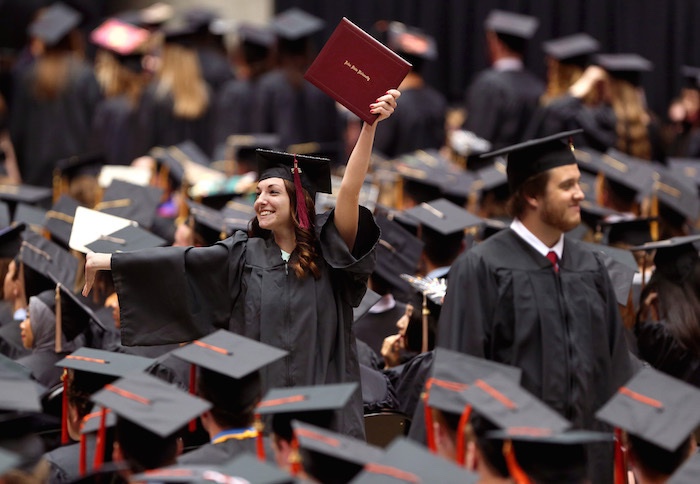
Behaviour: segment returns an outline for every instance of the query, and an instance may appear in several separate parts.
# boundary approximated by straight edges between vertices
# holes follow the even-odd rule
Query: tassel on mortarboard
[[[292,169],[293,176],[296,194],[296,205],[297,217],[301,228],[306,229],[310,228],[309,216],[307,211],[303,189],[300,176],[301,170],[298,165],[297,159],[295,154],[294,159],[294,165]]]
[[[256,438],[256,452],[259,460],[264,462],[266,459],[266,455],[264,445],[263,433],[264,427],[259,414],[255,415],[254,427],[257,433]]]
[[[515,454],[512,446],[512,442],[508,440],[503,443],[503,454],[510,474],[515,484],[531,484],[530,480],[517,462]]]
[[[68,382],[67,384],[68,376],[68,371],[64,368],[61,378],[63,386],[62,399],[61,431],[61,444],[65,445],[69,443],[69,438],[67,426],[68,412]]]
[[[457,429],[457,440],[456,444],[457,462],[461,466],[465,466],[466,460],[466,426],[469,421],[472,411],[471,405],[466,405],[464,410],[460,418]]]

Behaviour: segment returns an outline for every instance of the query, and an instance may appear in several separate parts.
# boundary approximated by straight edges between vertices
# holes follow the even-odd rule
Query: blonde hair
[[[206,83],[202,76],[199,62],[196,51],[176,44],[167,44],[163,46],[162,63],[156,91],[157,95],[164,97],[172,94],[173,102],[173,114],[177,117],[187,119],[196,119],[202,116],[209,106],[210,101]]]
[[[95,72],[97,80],[101,87],[105,97],[114,97],[122,95],[126,96],[132,106],[136,106],[139,100],[145,85],[144,77],[139,73],[134,72],[122,65],[115,56],[110,51],[101,50],[97,52],[95,60]]]
[[[637,89],[633,84],[625,80],[615,78],[611,78],[610,86],[611,90],[611,101],[617,122],[616,126],[617,140],[615,148],[632,156],[644,159],[651,159],[651,145],[648,133],[648,126],[650,119]]]

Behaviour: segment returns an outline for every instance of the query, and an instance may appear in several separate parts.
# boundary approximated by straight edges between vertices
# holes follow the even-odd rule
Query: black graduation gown
[[[333,212],[321,216],[317,222],[322,258],[318,261],[322,277],[298,279],[282,260],[279,248],[272,239],[252,238],[239,231],[231,237],[210,247],[193,248],[171,247],[112,255],[112,276],[120,299],[122,343],[126,345],[144,345],[178,343],[207,335],[217,328],[223,328],[290,352],[287,357],[264,368],[262,372],[264,388],[360,381],[352,324],[353,318],[352,307],[358,305],[364,295],[368,278],[374,268],[375,257],[374,248],[379,238],[379,230],[370,212],[361,206],[358,233],[353,252],[348,251],[333,222]],[[339,421],[339,429],[357,436],[363,436],[361,393],[358,389]]]
[[[374,145],[374,149],[391,158],[421,149],[440,149],[445,143],[445,121],[447,109],[447,101],[441,93],[429,86],[402,91],[401,102],[401,109],[396,111],[392,116],[383,122],[382,129],[377,130]]]
[[[280,145],[284,147],[298,143],[316,142],[326,144],[337,144],[339,151],[342,144],[340,119],[336,108],[335,101],[307,81],[303,81],[300,88],[296,88],[289,82],[285,72],[278,69],[265,74],[260,78],[258,87],[255,92],[255,102],[251,111],[253,132],[266,133],[274,133],[280,136]]]
[[[188,140],[192,141],[210,157],[213,152],[213,105],[214,99],[211,89],[209,93],[210,104],[202,115],[196,119],[187,119],[176,117],[173,113],[173,102],[171,94],[161,96],[157,91],[157,84],[153,82],[147,86],[142,96],[138,112],[138,126],[137,151],[144,154],[154,146],[171,146]]]
[[[566,239],[558,276],[548,259],[537,252],[511,229],[504,229],[459,257],[450,270],[450,280],[439,323],[438,346],[522,368],[522,386],[571,421],[575,427],[596,430],[610,430],[595,419],[594,414],[631,376],[633,372],[613,288],[603,262],[593,253],[581,247],[578,242]],[[594,467],[593,482],[606,482],[611,475],[611,456],[590,459]]]
[[[477,135],[491,142],[494,149],[504,147],[521,141],[532,116],[544,91],[544,83],[528,70],[499,71],[492,69],[488,69],[479,73],[468,89],[466,99],[467,118],[465,122],[465,129],[473,132]]]
[[[33,93],[32,80],[35,74],[33,66],[28,69],[21,82],[14,86],[14,94],[10,122],[10,130],[23,182],[30,185],[51,186],[54,165],[57,160],[86,152],[91,131],[92,121],[96,106],[101,98],[100,88],[89,64],[76,60],[71,63],[69,78],[66,88],[57,98],[49,101],[37,100]]]
[[[216,444],[210,442],[203,445],[198,448],[179,456],[177,461],[178,465],[220,465],[225,464],[237,457],[243,454],[251,454],[256,455],[257,438],[248,438],[243,440],[233,439],[229,439]],[[264,445],[266,453],[266,459],[272,461],[274,454],[268,438],[264,438]]]
[[[146,154],[138,149],[136,143],[137,111],[126,96],[118,96],[103,100],[98,104],[93,121],[91,141],[91,149],[104,154],[106,164],[121,165],[128,165],[137,157]]]
[[[395,306],[391,309],[380,313],[372,313],[368,312],[356,321],[355,320],[354,329],[356,337],[366,343],[377,355],[381,356],[381,348],[385,338],[398,332],[396,324],[405,312],[406,305],[397,301]]]
[[[225,142],[230,134],[247,134],[252,133],[252,116],[253,104],[257,87],[257,80],[241,80],[233,79],[223,85],[217,95],[217,102],[215,107],[214,140],[215,147]]]
[[[80,452],[80,442],[59,447],[45,454],[44,457],[50,464],[50,469],[49,482],[53,484],[58,483],[68,483],[77,480],[80,476],[79,468]],[[87,473],[92,472],[96,446],[96,433],[86,434],[86,457]]]
[[[223,50],[208,46],[197,47],[197,53],[202,76],[215,94],[225,83],[234,78],[233,69]]]

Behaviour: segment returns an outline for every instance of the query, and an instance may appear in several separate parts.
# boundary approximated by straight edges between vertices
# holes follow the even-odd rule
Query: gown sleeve
[[[247,235],[237,231],[234,236],[209,247],[192,248],[172,247],[114,254],[112,258],[112,273],[120,304],[122,344],[127,346],[171,344],[189,341],[206,335],[218,328],[227,328],[235,298],[240,288],[241,273],[247,245]]]
[[[334,271],[334,278],[341,286],[337,289],[345,301],[355,307],[359,305],[366,291],[369,275],[373,272],[376,260],[375,248],[380,236],[380,231],[371,213],[367,208],[360,206],[359,211],[358,229],[354,249],[350,251],[338,231],[334,223],[334,210],[325,216],[320,217],[318,221],[319,239],[324,260]]]

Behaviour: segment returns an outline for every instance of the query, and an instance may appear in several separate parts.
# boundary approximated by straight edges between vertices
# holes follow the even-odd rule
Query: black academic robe
[[[225,143],[229,135],[236,134],[247,134],[252,133],[252,112],[257,86],[257,80],[241,80],[235,79],[227,82],[222,86],[217,95],[217,100],[215,108],[214,139],[215,146]]]
[[[380,313],[374,313],[368,312],[356,321],[353,327],[357,338],[363,341],[372,348],[377,355],[381,356],[381,348],[384,340],[387,336],[396,334],[399,331],[396,325],[398,321],[405,313],[406,304],[397,301],[395,307]]]
[[[170,94],[160,94],[157,89],[157,84],[153,81],[145,90],[142,96],[138,111],[137,151],[144,154],[154,146],[172,146],[188,140],[193,141],[206,154],[211,156],[213,152],[213,93],[209,91],[210,104],[201,116],[195,119],[186,119],[173,115],[173,100]]]
[[[381,130],[377,130],[374,145],[374,149],[391,158],[421,149],[440,149],[445,143],[445,121],[447,109],[447,101],[441,93],[429,86],[424,86],[420,88],[403,90],[401,98],[401,109],[396,111],[392,116],[383,122]]]
[[[80,443],[78,442],[59,447],[45,454],[44,458],[49,462],[50,466],[49,483],[53,484],[60,483],[68,483],[79,479],[80,475],[79,469],[80,455]],[[86,469],[87,473],[92,472],[96,446],[96,433],[86,434]]]
[[[318,260],[321,278],[297,278],[281,258],[280,249],[271,238],[250,238],[242,231],[210,247],[191,248],[173,247],[114,254],[112,258],[112,275],[120,301],[122,341],[125,345],[167,344],[188,341],[207,335],[217,328],[223,328],[290,352],[289,356],[262,369],[264,388],[282,387],[359,381],[359,370],[352,326],[352,307],[359,305],[375,262],[374,248],[379,238],[379,230],[370,212],[361,206],[358,233],[353,251],[349,251],[333,223],[333,211],[319,218],[317,228],[322,257]],[[338,428],[357,436],[363,436],[361,393],[358,388],[346,411],[339,415]]]
[[[479,73],[468,89],[466,99],[467,118],[465,122],[465,129],[491,142],[494,149],[511,145],[521,141],[532,116],[544,91],[544,83],[528,70],[516,70],[500,71],[493,69],[488,69]]]
[[[451,349],[517,367],[522,369],[522,386],[572,422],[575,427],[596,430],[610,430],[595,419],[594,414],[632,375],[632,368],[614,291],[603,263],[596,254],[582,247],[578,242],[566,239],[559,272],[555,273],[549,260],[536,251],[509,228],[501,231],[459,257],[452,267],[448,288],[439,323],[438,345]],[[597,448],[604,456],[592,459],[594,482],[607,482],[612,475],[610,455]]]
[[[95,108],[101,97],[100,89],[90,65],[75,59],[70,65],[69,78],[65,90],[52,100],[38,100],[33,92],[34,66],[30,67],[21,81],[15,85],[10,122],[10,130],[23,182],[30,185],[51,186],[53,169],[57,160],[84,153],[88,150],[88,145]]]
[[[118,96],[105,99],[99,103],[96,109],[93,121],[91,141],[91,150],[105,154],[105,164],[118,165],[128,165],[137,157],[146,154],[137,147],[137,109],[131,103],[127,96]]]
[[[257,438],[248,438],[246,439],[229,439],[216,444],[209,442],[189,452],[185,453],[178,457],[177,463],[184,466],[191,465],[220,465],[225,464],[237,457],[243,454],[249,454],[256,455],[257,449]],[[266,460],[273,462],[274,458],[274,454],[270,444],[270,440],[266,437],[264,441]]]
[[[280,145],[284,147],[298,143],[316,142],[326,144],[337,144],[339,150],[342,143],[340,119],[334,100],[308,82],[303,80],[300,87],[295,87],[289,81],[285,72],[278,69],[264,74],[260,79],[255,94],[254,104],[251,112],[253,132],[266,133],[274,133],[280,136]]]
[[[233,70],[224,50],[207,46],[197,47],[197,53],[202,76],[215,94],[224,84],[234,78]]]

